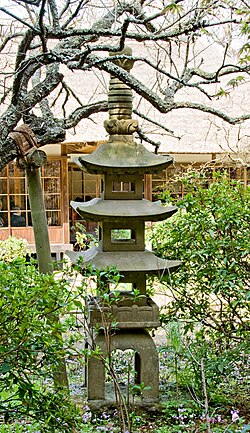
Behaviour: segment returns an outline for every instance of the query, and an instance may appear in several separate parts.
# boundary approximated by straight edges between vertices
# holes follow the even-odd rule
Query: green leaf
[[[74,300],[73,302],[75,306],[81,309],[83,306],[82,302],[78,300]]]
[[[220,97],[226,96],[225,97],[229,96],[230,93],[221,87],[220,88],[216,94],[214,95],[219,98]]]
[[[3,362],[0,368],[1,373],[5,374],[9,372],[10,370],[11,372],[12,366],[6,362]]]

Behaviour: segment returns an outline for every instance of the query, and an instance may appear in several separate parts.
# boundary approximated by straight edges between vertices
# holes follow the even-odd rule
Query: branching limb
[[[24,33],[19,32],[17,33],[7,35],[5,39],[3,41],[0,46],[0,52],[2,52],[4,48],[5,48],[9,41],[14,40],[12,39],[18,38],[24,35],[22,34]]]
[[[155,154],[157,154],[160,147],[161,142],[157,142],[151,139],[145,134],[142,132],[141,128],[138,128],[137,133],[138,136],[140,140],[150,144],[155,147]]]
[[[56,63],[55,65],[51,65],[47,72],[46,78],[40,83],[28,92],[23,99],[19,100],[18,108],[22,114],[23,114],[32,108],[43,99],[49,95],[58,85],[63,79],[63,75],[58,70],[58,66]]]
[[[36,135],[38,145],[41,146],[50,143],[59,143],[65,140],[65,136],[66,132],[65,127],[65,123],[64,119],[58,119],[50,117],[44,118],[46,117],[38,117],[33,114],[27,114],[24,118],[24,120],[32,129]]]
[[[0,11],[1,11],[10,16],[16,20],[20,22],[26,27],[27,27],[33,31],[34,33],[39,34],[39,30],[37,29],[29,23],[6,9],[7,8],[0,7]]]
[[[149,117],[138,111],[139,110],[134,109],[133,112],[138,116],[145,120],[146,120],[156,126],[162,129],[168,133],[172,135],[174,135],[174,131],[166,127],[162,124],[158,122],[153,120]],[[179,140],[179,137],[175,137],[178,138]]]
[[[0,171],[10,162],[14,160],[19,154],[19,148],[11,138],[9,138],[5,140],[0,140],[0,151],[1,155],[0,162]]]
[[[102,69],[109,73],[118,77],[122,81],[128,84],[130,87],[147,100],[159,111],[162,113],[167,113],[173,110],[183,108],[188,108],[197,110],[212,114],[222,119],[231,124],[239,123],[245,120],[250,119],[250,113],[239,116],[234,117],[230,116],[218,109],[201,104],[197,103],[189,102],[178,102],[166,101],[161,98],[154,92],[149,89],[135,78],[122,69],[115,65],[110,61],[107,61],[102,65]],[[95,57],[96,61],[92,66],[99,68],[99,62]]]
[[[250,66],[243,67],[236,65],[226,65],[218,71],[209,73],[198,68],[191,68],[186,70],[183,76],[179,78],[173,75],[159,65],[142,56],[133,56],[133,61],[140,61],[148,65],[158,72],[172,80],[174,83],[168,87],[169,93],[171,89],[172,97],[180,88],[185,87],[196,88],[208,98],[212,100],[212,96],[207,93],[199,84],[206,84],[206,82],[198,83],[191,83],[190,80],[196,75],[208,80],[209,83],[218,82],[218,77],[221,77],[225,75],[233,74],[239,72],[245,73],[250,71]],[[100,69],[100,65],[107,62],[107,58],[97,58],[90,54],[91,52],[98,51],[113,51],[111,52],[119,51],[119,47],[114,47],[107,45],[103,45],[101,46],[97,45],[92,47],[88,47],[87,51],[78,54],[79,64],[75,63],[75,59],[69,60],[68,66],[73,69],[77,68],[85,63],[92,66],[96,66]],[[112,56],[112,60],[120,59],[122,55]],[[122,56],[122,58],[131,58],[126,56]],[[88,55],[90,59],[86,59]],[[104,65],[102,69],[106,69]]]
[[[42,46],[43,52],[47,52],[46,34],[46,32],[43,20],[44,19],[45,11],[45,5],[47,0],[42,0],[41,7],[39,14],[39,21],[38,19],[40,31],[40,35]]]
[[[34,35],[34,33],[30,30],[28,30],[25,34],[20,44],[19,43],[18,52],[16,58],[16,62],[15,69],[17,72],[15,76],[13,84],[12,101],[13,104],[16,105],[18,100],[21,81],[23,75],[23,71],[21,67],[21,64],[24,60],[26,56],[28,50],[33,39]]]
[[[49,104],[47,98],[43,98],[39,103],[39,104],[43,117],[52,117],[53,119],[53,114],[49,106]],[[41,71],[39,68],[32,76],[32,81],[33,87],[34,87],[40,84],[41,80]],[[49,67],[47,67],[47,71],[49,74]],[[53,71],[55,71],[55,67],[54,66]],[[58,64],[57,66],[57,71],[58,69]]]
[[[63,18],[62,17],[68,9],[70,5],[70,0],[67,0],[65,3],[65,4],[62,9],[60,13],[59,14],[59,19]]]
[[[109,37],[120,37],[122,34],[121,29],[116,30],[112,30],[110,25],[108,27],[108,21],[106,16],[106,25],[103,26],[99,24],[104,23],[104,19],[100,20],[101,23],[97,22],[95,25],[90,28],[82,28],[62,30],[55,32],[49,29],[48,30],[48,36],[53,39],[65,39],[69,37],[76,36],[88,36],[92,35],[96,37],[104,36]],[[154,42],[159,41],[169,41],[181,36],[186,35],[190,33],[206,27],[207,26],[203,23],[198,26],[191,24],[183,28],[178,28],[171,30],[173,31],[159,33],[135,32],[127,32],[127,38],[141,42],[150,41]],[[213,23],[217,26],[232,23],[241,25],[241,21],[230,20],[226,20],[228,21]],[[134,19],[133,22],[135,24],[142,24],[142,22]],[[114,18],[112,13],[112,15],[112,25]],[[110,14],[106,15],[111,18]]]
[[[51,16],[52,16],[53,28],[58,29],[60,29],[60,24],[58,11],[57,6],[55,0],[48,0],[48,3],[50,8]]]
[[[201,111],[207,113],[209,113],[215,116],[220,118],[230,124],[234,125],[242,122],[246,120],[250,119],[250,113],[241,115],[239,116],[230,116],[220,110],[202,104],[190,102],[175,102],[171,110],[174,110],[184,108],[188,108]]]
[[[25,4],[35,6],[39,6],[41,2],[41,0],[19,0],[20,2]]]
[[[54,142],[64,138],[66,129],[74,127],[83,119],[97,112],[107,111],[107,101],[102,101],[84,106],[70,81],[73,74],[65,78],[59,72],[59,64],[71,71],[79,70],[83,83],[85,78],[85,71],[97,70],[118,78],[132,89],[160,113],[168,113],[182,109],[195,110],[212,115],[233,125],[250,118],[249,110],[242,109],[241,114],[231,115],[216,99],[216,104],[209,103],[211,107],[205,104],[205,97],[211,100],[214,96],[214,83],[221,82],[223,77],[236,74],[241,75],[240,84],[250,72],[249,64],[229,61],[230,41],[213,69],[209,68],[207,73],[204,66],[209,62],[203,62],[201,55],[206,55],[205,48],[196,42],[200,37],[203,45],[209,28],[213,28],[212,36],[218,27],[221,36],[228,24],[237,30],[242,18],[232,6],[225,2],[209,2],[209,8],[200,2],[195,2],[190,6],[183,0],[179,0],[155,9],[153,3],[142,0],[115,2],[113,8],[107,9],[104,1],[92,22],[86,26],[86,21],[77,21],[80,9],[90,13],[87,18],[94,17],[96,5],[88,0],[64,0],[61,12],[57,0],[19,0],[18,4],[26,5],[29,13],[28,23],[14,15],[14,18],[26,26],[27,31],[23,34],[10,28],[9,35],[3,33],[0,48],[4,54],[6,45],[16,54],[16,62],[14,66],[10,55],[6,62],[3,56],[0,86],[4,93],[1,103],[10,104],[7,110],[2,106],[0,145],[6,142],[8,134],[20,120],[26,120],[36,131],[39,143]],[[115,65],[112,60],[121,59],[121,55],[113,56],[111,61],[108,52],[118,53],[126,44],[137,45],[139,55],[132,58],[137,64],[141,62],[149,72],[150,78],[138,72],[138,78]],[[164,133],[178,139],[170,127],[161,124],[159,119],[152,120],[148,114],[135,111],[136,114]],[[138,134],[140,138],[152,144],[157,148],[158,143],[141,128]],[[61,89],[50,106],[46,99],[60,83]],[[70,107],[69,101],[74,98],[79,106],[67,117]],[[37,118],[32,110],[40,105],[42,117]],[[58,120],[58,103],[60,103],[64,118]],[[13,18],[13,14],[1,6],[0,11]],[[45,70],[47,75],[41,83],[40,79]],[[224,47],[228,40],[220,38]],[[178,92],[188,87],[188,92]],[[8,92],[12,85],[11,99]],[[61,91],[65,97],[62,103]],[[152,58],[146,54],[153,52]],[[197,91],[199,91],[199,98],[197,103]],[[132,59],[123,55],[124,59]]]
[[[90,104],[86,106],[77,108],[74,112],[71,113],[71,114],[65,122],[65,125],[66,129],[72,128],[72,127],[76,126],[79,122],[81,120],[84,118],[88,118],[91,114],[93,114],[97,112],[104,112],[108,111],[108,105],[107,101],[101,101],[101,102]]]
[[[77,95],[73,90],[66,82],[64,79],[62,82],[62,87],[68,91],[70,92],[74,99],[78,102],[81,107],[83,107],[83,104]]]
[[[85,5],[89,3],[89,0],[80,0],[74,12],[73,12],[62,26],[62,30],[63,29],[67,28],[70,23],[76,18],[79,12]]]

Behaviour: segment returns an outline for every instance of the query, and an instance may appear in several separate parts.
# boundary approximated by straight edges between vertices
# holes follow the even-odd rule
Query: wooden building
[[[79,220],[70,205],[70,200],[87,201],[100,195],[100,181],[99,176],[85,173],[71,160],[74,154],[90,153],[102,142],[71,142],[58,145],[49,145],[44,148],[47,154],[48,160],[46,166],[42,168],[42,180],[51,248],[52,253],[58,258],[63,255],[64,251],[71,248],[75,242],[74,227],[76,219],[85,225],[87,232],[95,233],[95,223],[86,223]],[[33,250],[35,250],[34,239],[25,173],[12,162],[0,172],[0,203],[2,207],[0,211],[0,216],[2,223],[0,227],[0,239],[4,240],[11,236],[26,239]],[[191,164],[196,167],[207,163],[212,171],[222,163],[221,155],[209,153],[181,153],[173,155],[176,163],[158,175],[146,175],[144,181],[144,198],[156,200],[158,195],[168,180],[172,180],[170,185],[173,196],[183,196],[185,192],[183,185],[174,179],[174,174],[184,173]],[[227,163],[228,174],[232,178],[241,179],[245,185],[250,184],[250,168],[246,166],[235,166]],[[121,186],[126,189],[129,185],[125,184]],[[216,161],[211,166],[210,161]]]

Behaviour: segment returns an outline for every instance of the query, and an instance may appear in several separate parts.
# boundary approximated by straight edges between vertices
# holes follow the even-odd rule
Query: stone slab
[[[82,260],[82,269],[85,269],[87,265],[92,265],[99,269],[105,269],[108,267],[116,267],[121,274],[129,272],[139,272],[147,274],[154,274],[160,276],[175,270],[181,266],[181,261],[177,260],[169,260],[160,258],[156,256],[151,252],[146,250],[145,251],[103,252],[97,247],[92,247],[91,249],[81,252],[77,252],[67,251],[66,253],[74,265],[80,257]]]
[[[125,218],[129,220],[134,219],[142,221],[158,221],[167,219],[174,214],[178,210],[177,206],[163,206],[160,201],[154,202],[145,199],[141,200],[104,200],[101,198],[95,198],[85,203],[79,202],[71,201],[71,206],[80,214],[83,219],[92,221],[101,222],[105,221],[110,222],[121,219],[124,220]]]
[[[118,137],[120,141],[110,141],[101,145],[95,152],[85,156],[81,156],[77,158],[73,158],[73,161],[84,170],[90,173],[96,174],[113,173],[131,173],[142,174],[158,173],[159,171],[164,169],[173,162],[173,158],[168,155],[157,155],[148,151],[142,144],[131,141],[125,136]]]

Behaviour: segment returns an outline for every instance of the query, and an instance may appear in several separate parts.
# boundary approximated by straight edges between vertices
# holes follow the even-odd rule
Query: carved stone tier
[[[163,206],[160,201],[154,202],[145,199],[141,200],[104,200],[100,198],[95,198],[90,201],[83,203],[71,201],[71,205],[84,220],[90,221],[103,222],[122,221],[136,218],[136,221],[160,221],[168,218],[174,214],[178,210],[177,206]],[[113,213],[115,208],[115,214]]]
[[[151,252],[146,250],[144,251],[104,252],[98,247],[92,247],[91,249],[81,252],[77,252],[67,251],[67,254],[74,265],[80,257],[83,259],[82,266],[83,270],[89,264],[93,265],[98,269],[105,269],[108,267],[116,267],[119,272],[123,275],[130,273],[138,273],[151,274],[161,276],[179,268],[182,262],[178,260],[170,260],[162,259],[156,256]]]
[[[93,174],[118,173],[136,173],[137,175],[144,174],[158,173],[159,171],[163,170],[173,163],[173,158],[168,155],[157,155],[150,152],[141,144],[133,141],[131,137],[124,135],[126,136],[119,136],[119,140],[110,141],[101,145],[95,152],[85,156],[81,156],[77,158],[73,158],[74,162],[81,167],[81,169]]]
[[[93,297],[88,302],[88,323],[92,326],[103,327],[103,323],[108,323],[112,317],[112,325],[115,330],[119,329],[134,328],[132,329],[141,328],[156,328],[160,326],[159,315],[159,309],[155,302],[150,298],[146,298],[142,300],[142,305],[133,299],[131,295],[127,294],[120,294],[121,301],[116,301],[116,303],[111,306],[100,305],[98,309],[98,299]],[[125,300],[121,300],[123,296]]]
[[[114,118],[116,119],[111,119],[104,121],[104,125],[107,132],[111,135],[122,134],[126,135],[130,135],[134,133],[138,128],[138,121],[133,119],[118,119]]]

